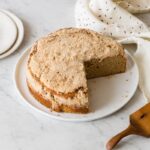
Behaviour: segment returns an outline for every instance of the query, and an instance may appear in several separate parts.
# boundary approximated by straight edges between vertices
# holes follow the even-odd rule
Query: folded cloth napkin
[[[150,0],[78,0],[75,7],[75,16],[76,26],[78,27],[85,28],[89,28],[101,33],[105,34],[105,35],[114,37],[119,42],[123,44],[126,44],[133,43],[137,44],[137,49],[134,54],[134,57],[138,65],[140,73],[140,80],[139,85],[144,94],[149,101],[150,99],[150,40],[150,32],[148,27],[145,23],[140,20],[135,16],[131,13],[138,13],[150,11]]]
[[[150,0],[112,0],[115,2],[125,9],[127,9],[129,12],[134,13],[141,13],[150,11]]]

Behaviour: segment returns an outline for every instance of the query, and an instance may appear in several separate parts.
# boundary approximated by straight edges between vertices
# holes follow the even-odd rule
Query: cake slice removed
[[[110,75],[125,72],[126,66],[126,59],[124,50],[122,46],[112,39],[104,36],[93,31],[85,29],[73,28],[66,28],[57,31],[39,40],[32,46],[30,50],[31,50],[27,65],[27,83],[30,90],[32,94],[39,102],[55,111],[60,112],[83,113],[88,113],[89,109],[87,79]]]

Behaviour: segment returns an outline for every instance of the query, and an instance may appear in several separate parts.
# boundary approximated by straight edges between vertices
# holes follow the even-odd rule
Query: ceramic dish
[[[18,49],[18,48],[22,42],[23,41],[24,33],[24,29],[22,21],[16,16],[12,13],[8,11],[0,9],[0,11],[4,13],[10,17],[10,19],[11,17],[14,22],[15,22],[17,29],[18,33],[17,38],[13,46],[5,52],[1,54],[0,55],[0,59],[4,58],[11,54]]]
[[[17,36],[17,28],[15,23],[9,16],[2,12],[0,12],[0,19],[1,23],[0,28],[0,40],[1,38],[0,45],[0,54],[4,53],[6,51],[15,43]]]
[[[59,113],[53,112],[39,103],[30,93],[27,86],[26,81],[26,65],[29,53],[29,51],[25,51],[18,61],[16,65],[14,77],[15,85],[18,92],[20,96],[21,96],[19,101],[23,104],[26,104],[23,106],[29,107],[33,110],[37,111],[42,114],[50,118],[54,118],[59,120],[68,121],[80,122],[83,121],[89,121],[105,117],[117,111],[127,104],[134,94],[137,88],[139,80],[139,74],[137,66],[131,55],[127,52],[126,51],[127,57],[127,69],[125,73],[123,73],[106,77],[102,77],[89,80],[88,81],[89,92],[90,108],[90,112],[87,114],[77,114]]]

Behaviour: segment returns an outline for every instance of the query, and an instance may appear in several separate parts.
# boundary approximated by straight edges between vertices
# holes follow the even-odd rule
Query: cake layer
[[[121,56],[124,58],[124,62],[126,61],[124,57],[124,51],[121,45],[112,39],[101,35],[93,31],[84,29],[68,28],[70,29],[63,29],[53,33],[48,36],[41,39],[37,41],[31,49],[31,54],[29,59],[28,66],[33,74],[41,81],[44,85],[52,90],[62,93],[71,93],[80,88],[87,88],[87,84],[85,71],[84,62],[88,62],[92,59],[98,59],[99,62],[108,57]]]
[[[54,107],[53,110],[57,112],[61,112],[74,113],[86,113],[90,110],[86,107],[80,107],[70,106],[63,104],[61,105],[58,106],[60,107]],[[36,92],[36,91],[33,90],[31,86],[30,88],[29,84],[28,87],[33,96],[42,104],[48,108],[51,108],[52,110],[52,105],[51,101],[52,102],[51,100],[47,101],[47,99],[43,98],[41,94]]]
[[[69,98],[59,96],[50,92],[50,91],[43,87],[41,83],[34,78],[31,74],[29,70],[27,70],[27,83],[30,91],[35,98],[42,104],[49,108],[58,112],[73,112],[84,113],[88,112],[88,100],[87,93],[86,93],[81,90],[80,89],[77,93],[76,92],[74,97],[67,97]]]
[[[119,73],[124,72],[126,68],[126,59],[123,47],[111,38],[103,36],[93,31],[85,29],[69,28],[65,29],[59,30],[37,41],[31,48],[31,52],[28,60],[27,67],[27,76],[28,86],[31,92],[37,100],[46,106],[51,108],[56,111],[73,112],[79,112],[83,113],[88,112],[89,107],[88,94],[87,79]]]

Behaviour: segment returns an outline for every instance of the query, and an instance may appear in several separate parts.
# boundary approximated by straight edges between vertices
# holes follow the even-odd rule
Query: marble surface
[[[22,105],[17,101],[21,100],[17,93],[13,83],[13,73],[15,65],[18,59],[22,52],[26,50],[26,48],[30,46],[31,43],[40,37],[52,31],[62,27],[67,27],[74,26],[74,16],[73,18],[75,0],[29,0],[0,0],[0,8],[9,10],[17,14],[22,20],[24,24],[25,30],[25,38],[21,46],[15,53],[8,57],[0,61],[0,149],[5,150],[51,150],[105,150],[105,145],[107,140],[113,135],[127,127],[128,123],[128,115],[144,104],[145,102],[144,98],[142,94],[139,89],[137,91],[135,95],[132,99],[123,109],[112,115],[106,118],[99,120],[91,122],[83,123],[76,123],[62,122],[50,119],[42,116],[38,113],[34,113]],[[150,139],[135,136],[131,136],[124,139],[116,148],[116,150],[149,150],[150,144]],[[150,24],[150,17],[149,13],[144,15],[138,15],[148,24]]]

